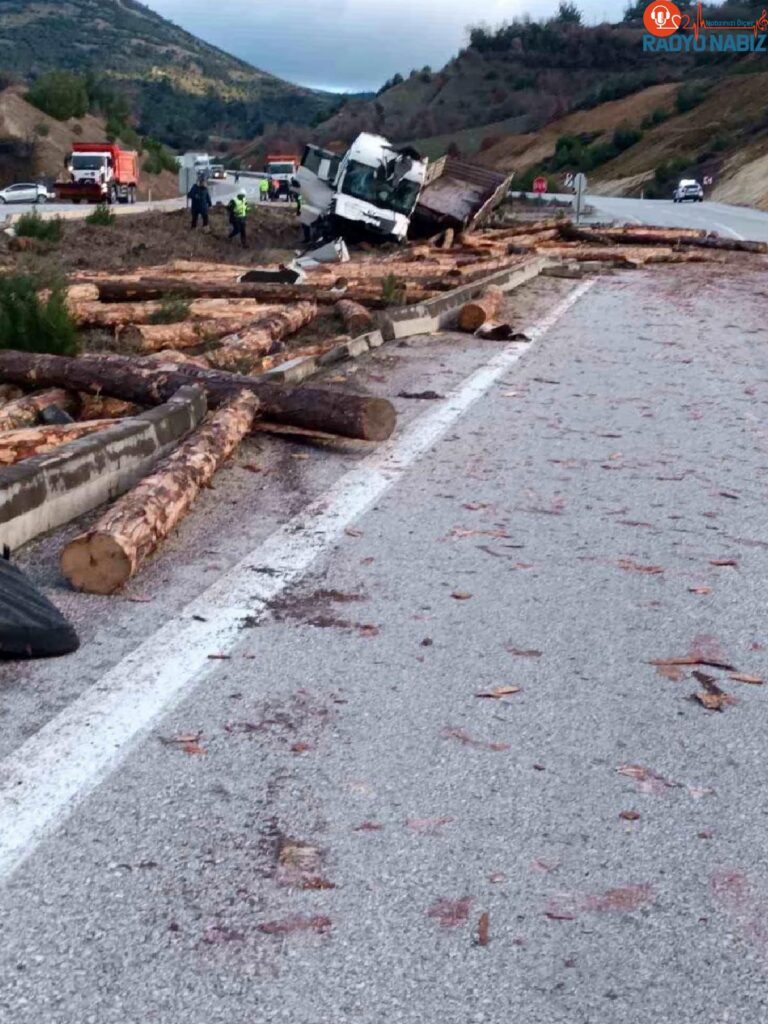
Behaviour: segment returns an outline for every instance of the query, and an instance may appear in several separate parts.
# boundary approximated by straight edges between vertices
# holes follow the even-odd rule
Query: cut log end
[[[134,570],[129,556],[117,537],[93,531],[75,539],[63,549],[60,560],[61,571],[75,589],[101,595],[111,595],[120,589],[130,578]]]
[[[392,403],[385,399],[377,398],[370,398],[367,402],[364,413],[364,428],[363,433],[366,440],[378,442],[386,440],[393,434],[396,424],[396,411]],[[349,436],[353,436],[350,431]]]

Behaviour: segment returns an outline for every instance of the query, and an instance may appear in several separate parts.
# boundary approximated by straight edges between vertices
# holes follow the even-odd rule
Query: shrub
[[[705,92],[700,86],[692,85],[685,85],[680,88],[677,94],[675,101],[675,106],[678,113],[684,113],[694,108],[702,102],[705,97]]]
[[[35,125],[35,132],[38,136],[42,138],[47,137],[50,133],[50,126],[43,122],[40,122]]]
[[[612,143],[618,152],[620,152],[633,146],[642,139],[642,131],[623,124],[613,132]]]
[[[27,275],[7,275],[0,278],[0,348],[11,348],[25,351],[69,355],[74,355],[78,348],[78,336],[76,327],[67,307],[65,290],[60,283],[44,294],[39,293],[39,282]]]
[[[85,219],[86,224],[97,226],[112,226],[116,221],[116,217],[107,204],[99,204]]]
[[[26,97],[28,101],[49,115],[61,121],[74,117],[83,117],[88,111],[88,95],[84,78],[71,72],[58,70],[47,72],[41,75],[30,89]]]
[[[169,324],[182,322],[188,319],[190,311],[190,301],[178,295],[170,294],[162,297],[161,301],[160,308],[150,316],[150,322],[154,324]]]
[[[61,240],[63,232],[63,221],[58,217],[44,220],[36,210],[21,215],[14,225],[15,233],[18,237],[26,237],[35,238],[49,242],[56,243]]]
[[[405,297],[405,284],[394,274],[388,274],[382,281],[382,297],[387,305],[402,305]]]
[[[144,171],[151,174],[160,174],[164,169],[175,173],[178,169],[176,158],[171,153],[163,144],[154,139],[148,137],[143,140],[143,147],[147,154],[146,158],[142,166]]]

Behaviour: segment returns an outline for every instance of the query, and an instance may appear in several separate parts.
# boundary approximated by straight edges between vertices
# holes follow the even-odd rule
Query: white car
[[[44,203],[48,201],[50,197],[49,191],[45,185],[37,183],[17,183],[0,190],[0,203]]]
[[[703,202],[704,196],[703,188],[699,182],[693,179],[685,179],[680,181],[672,196],[675,203],[688,201]]]

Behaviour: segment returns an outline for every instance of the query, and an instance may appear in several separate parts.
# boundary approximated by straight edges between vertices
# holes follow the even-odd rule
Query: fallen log
[[[129,324],[118,331],[119,340],[124,343],[132,350],[140,353],[160,351],[165,348],[184,349],[219,340],[252,324],[258,314],[254,311],[249,313],[207,320],[191,320],[170,324]]]
[[[114,327],[131,324],[154,324],[158,315],[162,309],[162,304],[157,301],[117,303],[105,303],[94,301],[75,304],[71,310],[78,326],[91,328],[100,327]],[[248,314],[253,314],[253,318],[271,307],[250,299],[242,300],[220,299],[198,299],[190,302],[187,323],[194,320],[215,319],[245,319]]]
[[[233,371],[250,372],[259,358],[280,350],[282,340],[295,333],[308,324],[317,316],[317,305],[312,302],[303,302],[270,313],[251,323],[239,333],[222,338],[221,346],[207,354],[208,363],[215,368]]]
[[[136,359],[113,355],[73,358],[0,349],[0,381],[28,387],[46,387],[61,386],[77,391],[108,395],[144,406],[153,406],[167,401],[182,386],[195,382],[203,388],[212,407],[218,406],[244,388],[255,394],[261,402],[265,418],[313,430],[371,441],[383,441],[392,435],[396,421],[396,413],[391,403],[385,399],[307,387],[290,388],[249,377],[184,364],[171,371],[136,365]]]
[[[358,303],[347,300],[340,300],[336,305],[336,310],[341,318],[348,333],[353,337],[373,331],[375,327],[374,319],[368,309]]]
[[[131,491],[115,503],[87,533],[71,541],[63,550],[60,561],[62,572],[76,589],[99,594],[111,594],[124,585],[185,516],[200,491],[251,429],[259,409],[259,402],[254,394],[244,391],[236,394],[206,418],[203,424]]]
[[[74,415],[77,411],[77,398],[67,390],[54,387],[47,390],[27,395],[10,402],[0,409],[0,431],[16,429],[34,425],[38,422],[43,411],[51,406],[55,406],[67,413]],[[33,387],[35,382],[30,382]]]
[[[754,241],[739,239],[727,239],[709,235],[702,238],[691,239],[687,244],[702,248],[711,249],[737,251],[760,254],[768,253],[768,242]]]
[[[263,302],[284,304],[293,302],[312,301],[325,305],[333,305],[342,297],[368,304],[377,303],[380,309],[387,305],[380,293],[376,299],[364,290],[359,295],[354,288],[342,290],[316,288],[310,284],[300,285],[249,283],[226,283],[216,282],[209,284],[197,282],[147,278],[136,281],[111,280],[99,282],[99,297],[101,302],[114,302],[141,301],[161,299],[164,295],[175,294],[185,298],[214,298],[255,299]]]
[[[23,391],[14,385],[4,384],[0,386],[0,405],[5,405],[10,402],[17,400],[23,396]]]
[[[0,465],[13,465],[25,459],[52,451],[64,444],[115,425],[112,419],[104,419],[60,425],[31,427],[6,431],[0,434]]]
[[[172,349],[165,349],[142,356],[136,360],[137,364],[156,369],[164,368],[174,370],[179,365],[191,365],[206,369],[211,367],[205,355],[194,356],[187,352],[182,352]]]
[[[78,396],[79,404],[79,410],[78,421],[83,422],[90,420],[112,420],[135,415],[141,411],[140,407],[135,404],[118,399],[100,395],[92,395],[81,392]]]
[[[489,320],[495,319],[501,307],[504,295],[500,288],[492,286],[485,290],[480,297],[465,304],[458,311],[458,326],[461,331],[474,332]]]
[[[560,231],[567,228],[571,223],[570,218],[551,218],[527,223],[523,222],[513,225],[486,228],[479,237],[481,238],[502,239],[522,235],[532,234],[554,230]]]

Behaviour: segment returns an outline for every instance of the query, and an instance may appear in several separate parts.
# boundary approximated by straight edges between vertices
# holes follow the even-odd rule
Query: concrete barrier
[[[477,297],[489,286],[498,286],[505,292],[509,292],[539,275],[547,262],[543,257],[532,257],[521,265],[496,272],[481,279],[459,287],[419,304],[388,310],[382,329],[385,340],[390,341],[417,334],[429,334],[451,325],[459,308],[467,302]]]
[[[52,452],[34,457],[0,471],[0,544],[15,549],[37,536],[70,521],[127,491],[153,467],[156,462],[170,452],[181,438],[198,425],[207,411],[206,397],[198,387],[188,386],[180,389],[169,402],[137,416],[125,419],[99,433],[73,441]]]

